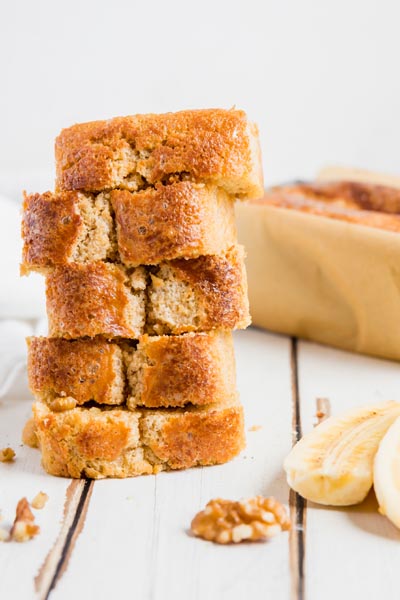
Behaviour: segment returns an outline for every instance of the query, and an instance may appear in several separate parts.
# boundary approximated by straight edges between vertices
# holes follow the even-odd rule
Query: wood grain
[[[35,579],[35,589],[40,600],[47,600],[51,592],[56,586],[66,569],[77,539],[83,529],[94,482],[87,480],[72,480],[67,488],[64,509],[63,518],[58,536],[54,545],[46,557]]]

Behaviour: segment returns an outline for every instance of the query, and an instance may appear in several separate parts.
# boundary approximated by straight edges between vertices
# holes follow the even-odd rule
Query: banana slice
[[[320,504],[343,506],[360,503],[366,496],[372,486],[373,478],[373,461],[380,442],[388,429],[400,414],[400,402],[386,402],[378,405],[356,408],[338,417],[330,417],[304,436],[293,448],[283,464],[290,487],[307,499]]]
[[[381,441],[374,462],[374,471],[373,480],[375,492],[379,505],[379,511],[390,519],[396,527],[400,528],[400,417],[391,426]]]

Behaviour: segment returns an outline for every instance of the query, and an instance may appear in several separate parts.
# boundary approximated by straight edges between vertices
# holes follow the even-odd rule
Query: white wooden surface
[[[0,464],[0,507],[6,524],[12,520],[17,502],[23,495],[32,498],[40,489],[49,494],[50,499],[44,510],[35,512],[42,531],[37,538],[25,544],[0,544],[0,598],[6,600],[44,599],[69,600],[73,598],[163,600],[268,598],[309,600],[399,598],[396,576],[400,557],[400,533],[376,512],[373,495],[363,505],[349,510],[336,510],[304,505],[292,494],[290,510],[295,522],[292,530],[267,543],[222,547],[192,537],[187,533],[191,518],[211,498],[220,496],[233,499],[257,494],[274,495],[285,504],[289,504],[289,493],[282,470],[282,461],[289,450],[297,429],[307,430],[313,426],[316,397],[329,397],[333,413],[357,404],[400,397],[400,365],[358,356],[252,329],[235,335],[239,390],[245,407],[248,445],[240,457],[226,465],[124,480],[109,480],[92,483],[78,482],[50,477],[42,471],[38,452],[20,445],[20,431],[30,412],[30,400],[25,377],[21,377],[0,404],[0,448],[10,444],[18,453],[14,464]],[[258,431],[248,431],[253,426],[262,426]]]

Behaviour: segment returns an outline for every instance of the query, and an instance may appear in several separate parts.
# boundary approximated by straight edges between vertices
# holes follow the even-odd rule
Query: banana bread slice
[[[28,351],[28,374],[29,386],[33,394],[50,405],[59,404],[63,405],[63,399],[68,398],[69,404],[73,406],[93,401],[99,404],[116,405],[122,404],[126,401],[125,388],[126,381],[122,349],[116,343],[109,343],[102,338],[69,340],[60,338],[30,337],[27,339]]]
[[[240,110],[209,109],[205,110],[188,110],[175,113],[139,115],[115,118],[108,120],[78,124],[62,131],[56,140],[55,149],[57,178],[56,183],[58,190],[81,190],[93,192],[117,188],[122,188],[137,191],[161,181],[165,183],[185,179],[217,185],[233,196],[245,198],[257,198],[263,195],[263,180],[257,127],[248,121],[246,114]]]
[[[189,403],[195,405],[218,404],[236,396],[235,369],[235,361],[232,335],[230,331],[217,331],[210,332],[190,333],[177,336],[142,336],[135,350],[130,349],[124,353],[126,363],[129,394],[127,405],[130,409],[140,406],[152,408],[163,407],[181,407]]]
[[[120,265],[100,262],[84,264],[76,263],[54,269],[46,278],[46,298],[49,333],[51,337],[75,338],[100,335],[112,337],[138,338],[143,332],[145,321],[145,300],[146,274],[143,268],[139,268],[130,273]]]
[[[201,465],[209,465],[227,462],[237,455],[244,447],[244,431],[243,410],[237,398],[231,399],[222,404],[182,409],[146,409],[131,411],[121,408],[79,407],[62,412],[54,412],[45,403],[35,402],[33,406],[34,424],[42,456],[43,467],[50,474],[74,478],[87,477],[95,479],[110,477],[124,478],[144,474],[156,473],[165,469],[181,469]]]
[[[118,259],[114,224],[109,200],[106,194],[91,195],[73,191],[69,192],[34,194],[25,196],[23,205],[22,236],[24,244],[22,254],[21,275],[27,274],[31,271],[45,271],[52,267],[77,262],[93,262],[103,260],[114,260]]]
[[[113,190],[110,194],[111,202],[115,217],[117,231],[118,247],[121,262],[128,266],[156,264],[162,261],[178,258],[195,258],[202,255],[218,254],[236,243],[236,231],[233,199],[224,191],[216,187],[184,181],[168,185],[161,185],[135,193],[124,190]]]
[[[233,201],[227,193],[216,187],[184,181],[165,186],[160,184],[137,193],[121,190],[95,195],[73,191],[67,192],[35,194],[25,197],[22,227],[22,235],[24,242],[21,273],[25,274],[33,270],[45,272],[50,268],[76,262],[83,263],[104,260],[119,262],[131,267],[149,264],[156,264],[163,260],[179,258],[193,258],[201,255],[218,254],[233,245],[236,240],[236,232]]]
[[[117,405],[127,403],[128,408],[133,409],[138,406],[153,408],[162,407],[182,407],[189,403],[196,405],[216,404],[236,395],[234,358],[232,334],[226,330],[204,333],[190,333],[179,336],[142,336],[135,346],[122,342],[109,342],[102,338],[71,340],[56,338],[34,337],[28,338],[28,376],[30,389],[37,398],[45,402],[55,410],[62,410],[93,401],[98,404]]]
[[[193,260],[176,260],[163,263],[151,272],[151,282],[147,290],[148,299],[147,308],[147,329],[149,333],[165,334],[169,333],[178,334],[189,331],[209,330],[218,328],[231,329],[245,329],[250,323],[250,319],[247,292],[247,280],[244,262],[244,250],[242,246],[235,245],[223,254],[215,256],[203,256]]]
[[[47,311],[50,336],[69,338],[102,335],[109,338],[120,337],[136,339],[144,333],[160,335],[216,329],[234,329],[245,328],[250,322],[247,292],[247,282],[244,264],[244,252],[242,246],[234,246],[221,255],[203,256],[195,259],[167,261],[146,271],[144,266],[131,270],[119,265],[101,262],[81,264],[77,263],[55,268],[46,278]]]

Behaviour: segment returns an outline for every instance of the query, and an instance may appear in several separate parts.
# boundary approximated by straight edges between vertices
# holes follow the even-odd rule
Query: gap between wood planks
[[[306,515],[307,505],[306,501],[294,491],[290,490],[289,500],[290,514],[292,525],[289,536],[290,578],[291,576],[291,600],[305,600],[305,551],[306,529]],[[291,348],[290,352],[291,374],[292,404],[292,446],[302,437],[301,415],[300,406],[298,355],[298,342],[297,338],[291,338]]]
[[[49,552],[35,579],[35,589],[38,595],[38,600],[47,600],[65,571],[76,542],[83,528],[94,484],[93,480],[72,480],[67,489],[65,501],[63,518],[60,530],[57,538],[52,548]]]

